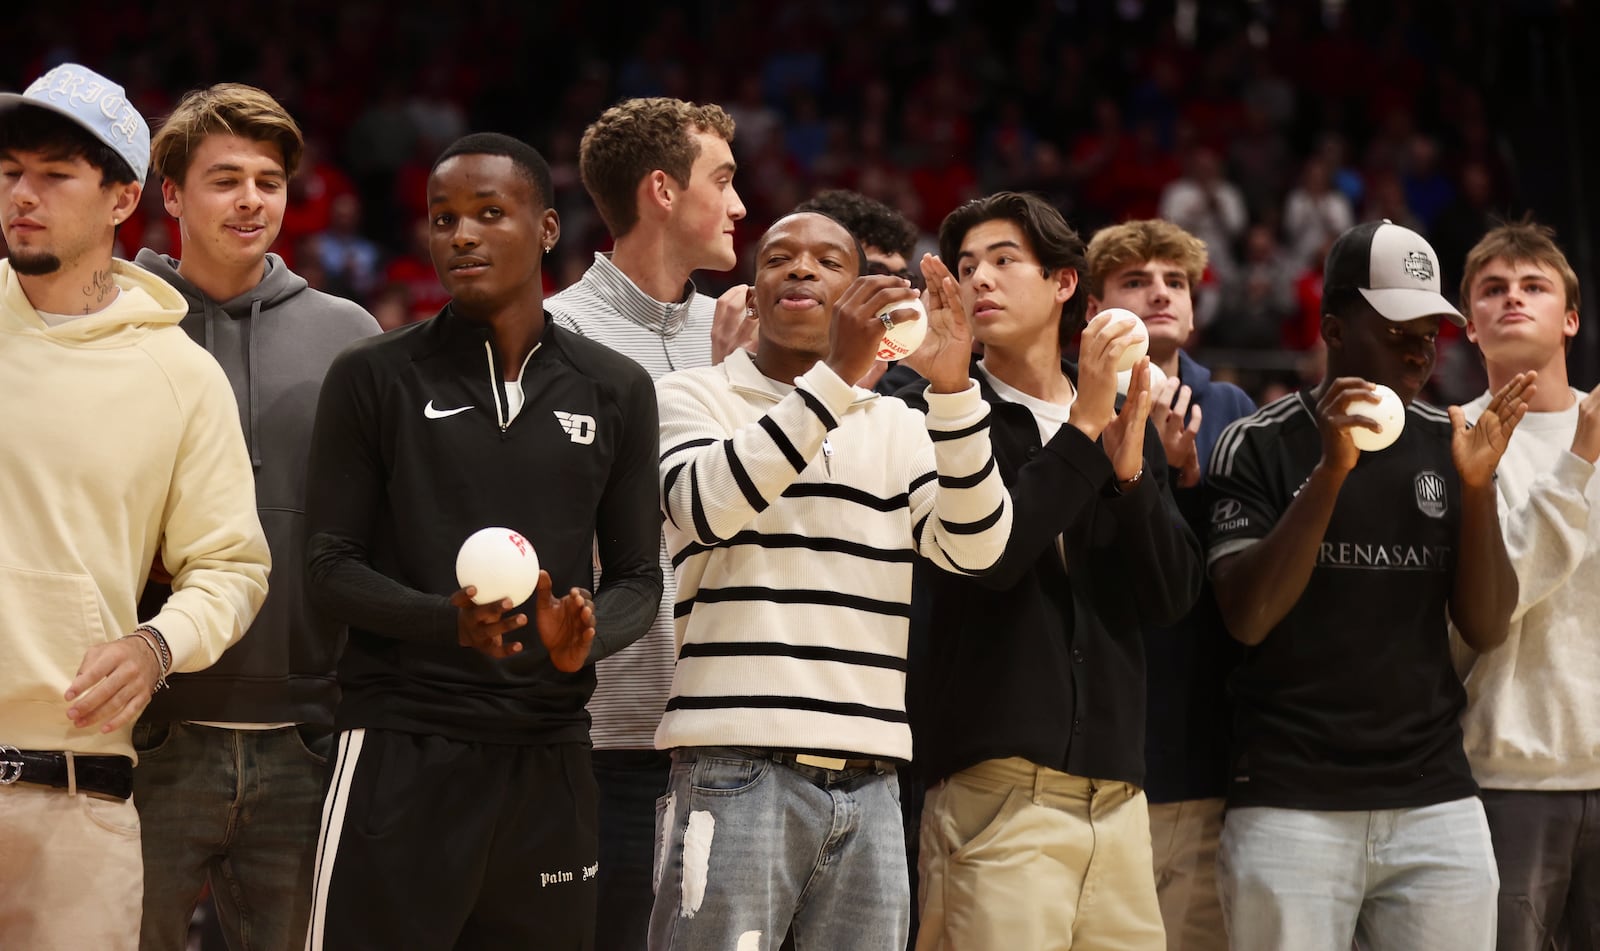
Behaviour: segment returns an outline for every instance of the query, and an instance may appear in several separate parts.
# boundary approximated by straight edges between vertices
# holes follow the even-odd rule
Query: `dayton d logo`
[[[558,411],[553,411],[556,418],[573,443],[580,445],[588,445],[594,443],[596,422],[592,416]]]

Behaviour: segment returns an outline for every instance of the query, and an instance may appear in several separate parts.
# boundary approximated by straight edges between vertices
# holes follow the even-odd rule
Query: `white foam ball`
[[[1381,431],[1377,432],[1361,427],[1353,427],[1349,431],[1356,447],[1363,451],[1377,451],[1387,448],[1397,440],[1404,428],[1405,408],[1397,394],[1391,388],[1377,383],[1375,390],[1381,401],[1375,404],[1363,401],[1351,400],[1346,405],[1350,414],[1372,419],[1380,425]]]
[[[1154,363],[1149,363],[1148,368],[1148,374],[1150,381],[1150,391],[1154,400],[1158,391],[1168,378],[1164,371]],[[1117,390],[1120,395],[1126,395],[1131,385],[1132,367],[1117,372]]]
[[[894,303],[878,313],[879,320],[896,311],[907,309],[915,310],[919,316],[914,319],[896,323],[885,332],[876,355],[878,359],[888,361],[902,360],[916,351],[925,338],[928,327],[927,311],[919,298]]]
[[[1132,311],[1122,308],[1109,308],[1101,313],[1111,315],[1109,324],[1130,324],[1134,334],[1132,342],[1122,353],[1116,365],[1118,371],[1130,370],[1137,361],[1148,354],[1149,336],[1143,321]]]
[[[458,584],[463,588],[476,587],[475,603],[482,605],[510,599],[514,605],[521,605],[531,596],[537,584],[539,573],[539,560],[531,543],[519,533],[504,527],[488,527],[475,532],[462,544],[456,559],[456,573]]]

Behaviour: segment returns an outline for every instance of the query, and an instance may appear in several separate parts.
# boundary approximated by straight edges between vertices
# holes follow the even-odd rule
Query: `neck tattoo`
[[[111,269],[102,270],[98,270],[93,273],[90,283],[83,287],[82,292],[85,297],[93,299],[93,304],[86,304],[83,312],[88,313],[97,306],[104,306],[108,299],[118,290],[113,278]]]

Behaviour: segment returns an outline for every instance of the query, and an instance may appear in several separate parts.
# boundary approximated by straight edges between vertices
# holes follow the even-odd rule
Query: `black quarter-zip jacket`
[[[338,668],[343,698],[335,721],[338,729],[381,728],[497,743],[588,742],[589,719],[584,706],[595,686],[593,661],[622,649],[646,632],[662,594],[658,557],[660,509],[655,479],[659,432],[653,384],[644,369],[614,351],[559,328],[551,319],[520,374],[525,404],[511,421],[496,352],[487,327],[464,320],[447,307],[435,318],[356,344],[334,361],[321,392],[311,450],[308,508],[308,567],[311,592],[321,608],[350,626],[349,644]],[[523,653],[498,661],[458,644],[457,611],[447,601],[457,587],[454,558],[471,533],[489,526],[509,527],[530,539],[557,593],[591,584],[595,555],[604,571],[595,600],[597,634],[590,665],[571,675],[555,669],[539,639],[529,601],[529,623],[509,636],[523,641]]]

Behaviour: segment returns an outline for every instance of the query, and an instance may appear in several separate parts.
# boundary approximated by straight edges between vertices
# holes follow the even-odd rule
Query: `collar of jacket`
[[[991,403],[1011,403],[997,393],[988,374],[979,367],[982,357],[974,354],[969,363],[969,376],[978,381],[980,392],[985,401]],[[1064,357],[1061,362],[1062,373],[1072,382],[1075,390],[1078,383],[1078,366]],[[1120,394],[1117,398],[1119,406],[1123,398]]]
[[[622,271],[614,264],[610,254],[596,252],[594,262],[578,282],[598,299],[608,304],[626,319],[667,339],[675,337],[685,326],[689,309],[698,291],[692,281],[686,282],[682,299],[675,302],[658,301],[643,291]]]
[[[454,313],[452,305],[447,304],[432,321],[426,355],[468,356],[475,368],[482,359],[484,343],[494,346],[490,325],[465,319]],[[557,325],[548,311],[544,310],[544,327],[535,349],[540,356],[559,347]]]
[[[1180,349],[1178,353],[1179,375],[1181,383],[1190,387],[1193,400],[1198,400],[1204,392],[1210,388],[1212,376],[1211,371],[1193,359],[1184,351]]]
[[[767,377],[755,366],[751,354],[742,348],[735,350],[725,358],[721,366],[733,390],[777,403],[792,391],[793,387]],[[854,392],[851,409],[880,398],[878,393],[853,386]]]

